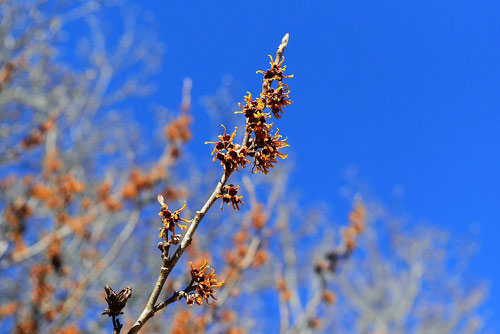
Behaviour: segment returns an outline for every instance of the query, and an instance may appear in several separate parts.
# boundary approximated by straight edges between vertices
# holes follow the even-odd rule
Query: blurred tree
[[[190,155],[184,144],[191,139],[191,81],[186,78],[179,112],[158,108],[153,137],[144,134],[129,108],[129,101],[147,96],[153,89],[150,78],[159,68],[163,49],[137,16],[123,14],[121,36],[110,41],[103,29],[106,15],[117,15],[114,1],[0,1],[0,172],[1,180],[0,257],[0,329],[20,333],[47,332],[76,333],[121,330],[120,311],[124,329],[129,330],[146,305],[169,247],[181,239],[173,234],[156,249],[159,228],[168,236],[169,226],[159,223],[157,198],[178,210],[186,199],[190,203],[181,217],[195,217],[192,207],[201,207],[218,176],[215,169],[201,174],[203,162]],[[413,230],[391,223],[395,220],[357,190],[348,197],[355,203],[347,224],[335,224],[316,208],[305,208],[287,187],[287,169],[271,170],[272,176],[237,172],[230,181],[242,187],[219,188],[217,201],[225,211],[208,213],[185,255],[195,269],[191,269],[183,258],[171,273],[161,293],[158,308],[166,307],[142,327],[149,332],[198,333],[234,333],[270,330],[286,333],[323,332],[395,333],[473,333],[482,328],[478,310],[484,295],[484,287],[462,280],[462,256],[451,248],[444,233],[431,228]],[[202,265],[206,261],[218,269],[217,278],[226,282],[219,288],[216,280],[210,282],[219,291],[211,305],[199,306],[193,279],[208,283],[210,272]],[[218,96],[205,99],[213,115],[233,113],[234,109],[220,111]],[[265,79],[263,90],[277,102],[287,88],[271,89]],[[279,119],[281,112],[274,104],[273,114]],[[161,208],[162,218],[169,212],[165,204]],[[278,74],[267,71],[264,78]],[[268,171],[264,164],[255,168]]]

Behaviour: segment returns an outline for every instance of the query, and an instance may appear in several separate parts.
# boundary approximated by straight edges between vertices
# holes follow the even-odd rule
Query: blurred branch
[[[111,264],[120,253],[121,249],[125,246],[126,242],[130,237],[135,229],[139,220],[139,209],[137,208],[131,212],[129,220],[121,232],[115,240],[110,250],[102,260],[97,263],[92,271],[85,276],[71,296],[66,301],[63,305],[61,310],[53,324],[49,327],[53,330],[58,330],[68,318],[73,310],[78,305],[79,301],[85,294],[90,285],[96,281],[103,272],[103,271],[108,269]]]

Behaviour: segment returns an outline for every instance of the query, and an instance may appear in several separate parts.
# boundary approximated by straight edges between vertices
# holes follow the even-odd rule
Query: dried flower
[[[54,172],[58,171],[62,169],[64,165],[57,151],[55,150],[50,150],[45,157],[44,162],[44,169],[46,174],[50,174]]]
[[[236,187],[232,184],[223,187],[220,194],[217,195],[217,197],[222,199],[221,208],[222,211],[223,209],[223,205],[227,203],[227,206],[232,205],[233,209],[240,209],[239,204],[244,204],[244,202],[240,200],[244,197],[242,196],[237,196],[238,192],[239,186]]]
[[[54,124],[54,118],[50,118],[44,122],[30,132],[30,134],[23,139],[21,144],[24,149],[31,149],[41,144],[47,132],[51,130],[53,128]]]
[[[66,326],[65,326],[58,330],[58,333],[61,334],[78,334],[82,333],[82,332],[76,324],[70,324]]]
[[[309,319],[308,323],[308,327],[312,329],[320,329],[321,325],[321,322],[319,318],[315,317]]]
[[[83,192],[85,188],[84,184],[76,179],[72,174],[66,174],[59,177],[57,181],[59,187],[58,191],[63,197],[65,202],[68,203],[72,202],[73,195]]]
[[[201,333],[206,332],[206,328],[207,324],[206,325],[205,316],[201,315],[196,316],[192,314],[194,313],[187,310],[180,310],[174,317],[172,326],[171,330],[171,334]],[[190,296],[186,298],[191,298]]]
[[[356,238],[357,234],[356,230],[352,227],[347,227],[342,230],[342,234],[346,251],[349,253],[353,251],[356,247]]]
[[[19,304],[16,302],[11,302],[0,307],[0,319],[13,315],[17,310],[19,308]]]
[[[280,295],[280,299],[281,298],[286,301],[287,301],[291,298],[291,294],[289,290],[285,279],[283,278],[278,278],[276,281],[276,287]]]
[[[234,239],[233,240],[236,245],[238,245],[243,244],[247,242],[249,238],[249,234],[247,230],[245,229],[243,229],[239,231],[234,235]]]
[[[111,194],[111,183],[108,181],[104,181],[102,184],[97,187],[96,194],[96,201],[101,202],[103,203],[106,208],[110,211],[114,212],[118,211],[122,209],[122,203],[119,201],[113,198]]]
[[[36,304],[40,304],[48,300],[54,291],[55,290],[54,286],[48,284],[49,279],[48,278],[52,271],[52,267],[50,265],[34,264],[30,271],[30,275],[32,280],[33,287],[32,294],[32,301]]]
[[[61,273],[63,262],[63,260],[61,254],[61,239],[59,236],[55,236],[47,249],[47,256],[53,268],[57,273]]]
[[[158,195],[158,201],[161,206],[161,210],[159,216],[162,218],[163,226],[160,230],[159,238],[163,238],[163,237],[167,238],[168,231],[171,231],[174,235],[175,231],[175,225],[183,229],[187,228],[187,226],[179,224],[179,221],[185,222],[189,222],[191,221],[181,218],[179,214],[184,210],[187,204],[185,201],[184,204],[179,210],[173,212],[173,213],[168,210],[168,206],[164,203],[164,199],[162,195]]]
[[[26,218],[33,214],[33,210],[26,202],[22,197],[18,197],[14,202],[7,207],[5,214],[5,220],[15,228],[17,232],[22,233],[24,232],[24,226],[20,223]]]
[[[47,199],[52,196],[53,196],[53,192],[52,189],[46,186],[41,183],[36,183],[31,187],[31,192],[32,196],[42,201],[46,200]]]
[[[324,290],[323,293],[322,298],[325,303],[331,305],[337,302],[337,297],[335,293],[329,290]]]
[[[191,132],[189,127],[192,121],[191,117],[185,114],[182,114],[176,119],[171,122],[165,127],[165,131],[167,138],[171,141],[176,141],[185,142],[190,140],[192,136]]]
[[[262,265],[267,261],[268,257],[268,253],[266,250],[260,249],[256,251],[252,265],[252,266],[257,267],[261,266]]]
[[[226,334],[243,334],[247,332],[241,328],[235,327],[230,327],[226,332]]]
[[[233,311],[229,310],[222,310],[221,313],[221,321],[224,323],[229,323],[234,321],[236,317],[236,315]]]
[[[128,300],[132,294],[132,288],[128,285],[117,294],[111,287],[105,286],[106,295],[105,299],[108,304],[108,306],[101,315],[117,316],[124,313],[120,311],[125,307]]]
[[[185,198],[188,194],[187,190],[184,188],[180,188],[172,186],[167,186],[162,192],[163,195],[166,201],[175,201],[181,198]]]
[[[353,228],[358,234],[362,232],[364,228],[365,224],[366,213],[363,205],[359,200],[354,206],[354,207],[350,214],[349,213],[349,218],[350,224]]]
[[[252,212],[251,218],[252,224],[254,229],[259,230],[263,228],[266,224],[268,220],[268,216],[263,212],[263,209],[262,204],[258,203],[254,208]]]
[[[14,62],[10,61],[8,61],[5,65],[0,71],[0,84],[10,82],[12,77],[12,74],[16,68],[16,64]]]

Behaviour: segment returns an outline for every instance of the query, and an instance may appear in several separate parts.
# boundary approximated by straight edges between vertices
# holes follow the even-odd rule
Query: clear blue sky
[[[267,53],[273,53],[284,32],[292,36],[285,56],[289,71],[295,74],[291,87],[294,102],[280,124],[289,141],[296,165],[291,184],[314,200],[338,202],[338,189],[345,183],[340,174],[348,165],[357,164],[360,175],[367,180],[380,198],[390,200],[395,186],[400,185],[406,190],[400,202],[410,215],[447,229],[457,236],[469,238],[471,225],[481,226],[476,238],[482,249],[471,267],[478,277],[488,277],[493,285],[487,307],[500,311],[500,269],[497,261],[500,251],[500,151],[499,147],[500,67],[500,1],[335,1],[143,1],[141,7],[154,13],[161,40],[166,44],[165,66],[153,101],[169,106],[178,105],[182,78],[189,75],[194,81],[195,118],[204,111],[196,102],[200,96],[215,92],[224,74],[231,74],[243,89],[259,92],[259,80],[254,71],[267,65]],[[202,121],[195,123],[196,132],[204,134]],[[196,134],[195,140],[200,143],[208,139]]]

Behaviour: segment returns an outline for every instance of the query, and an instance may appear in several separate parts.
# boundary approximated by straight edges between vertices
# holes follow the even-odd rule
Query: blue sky
[[[355,163],[361,177],[366,179],[379,197],[388,201],[392,198],[395,187],[405,189],[399,203],[409,215],[447,229],[457,236],[476,240],[482,247],[471,268],[478,277],[487,277],[493,284],[487,307],[491,310],[500,310],[500,270],[498,265],[500,205],[499,93],[500,83],[500,1],[494,1],[238,1],[156,1],[141,2],[142,9],[153,12],[161,41],[167,46],[164,69],[157,81],[159,88],[151,100],[168,106],[178,105],[183,77],[190,76],[194,83],[195,144],[207,140],[203,120],[203,109],[196,103],[202,95],[214,93],[225,74],[231,74],[242,89],[259,92],[259,79],[254,72],[267,66],[267,53],[272,53],[286,31],[291,35],[286,57],[287,69],[296,76],[290,83],[294,103],[278,125],[288,137],[295,166],[291,184],[312,200],[331,202],[334,209],[339,201],[338,190],[345,182],[340,173],[347,167]],[[476,236],[471,235],[471,230],[479,230]]]

